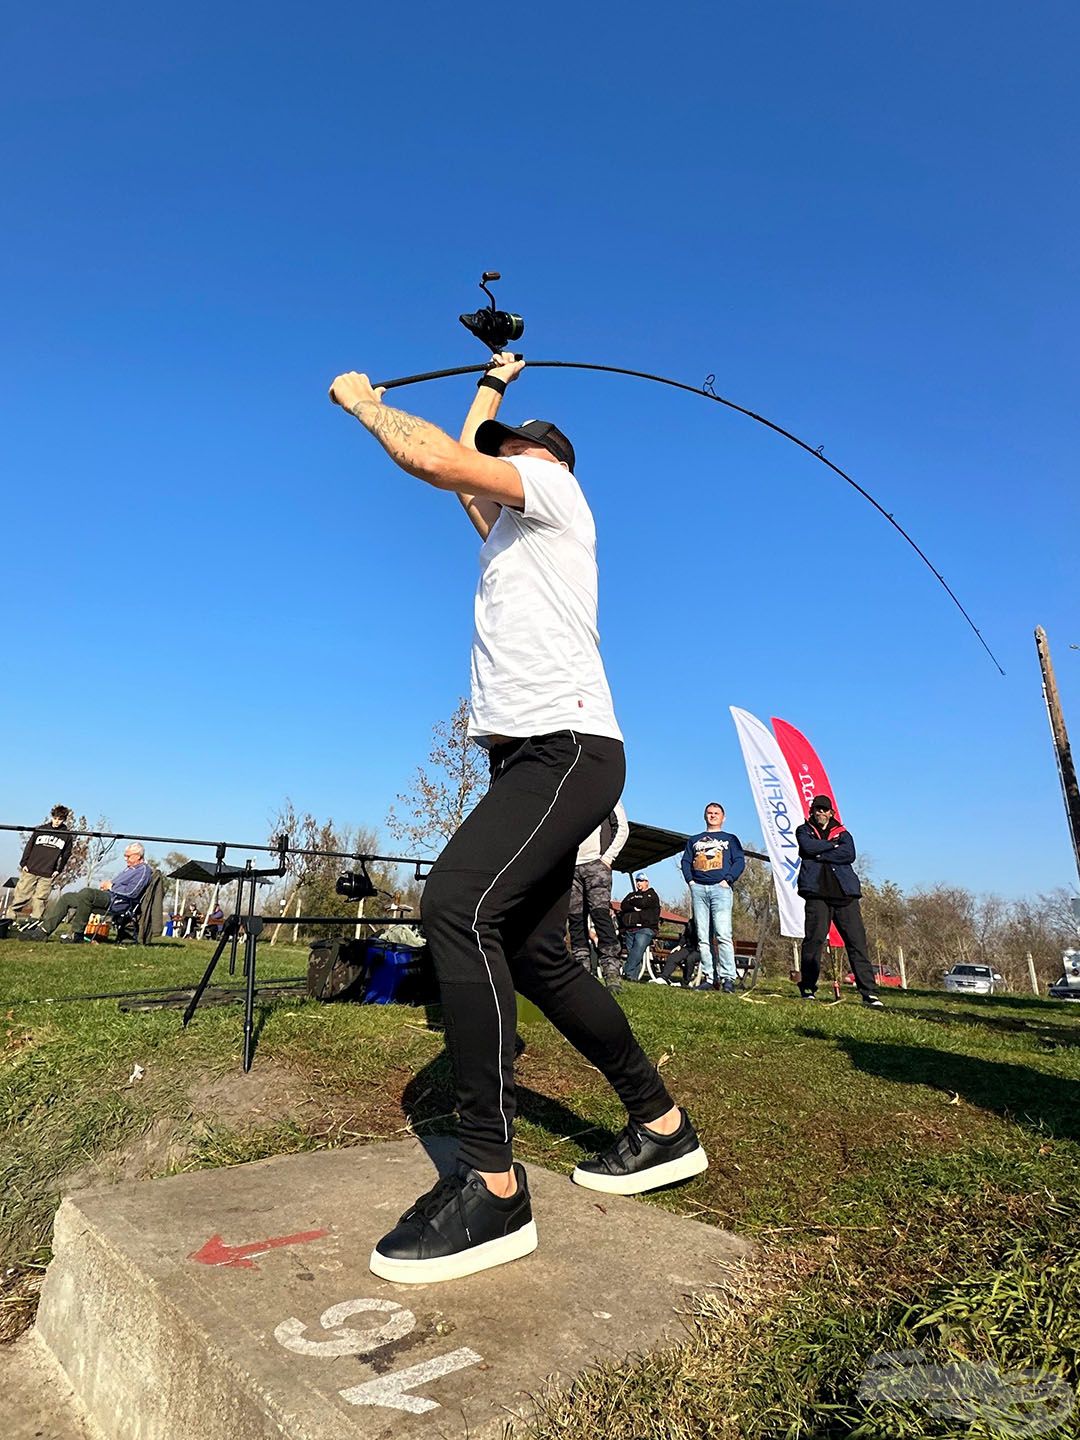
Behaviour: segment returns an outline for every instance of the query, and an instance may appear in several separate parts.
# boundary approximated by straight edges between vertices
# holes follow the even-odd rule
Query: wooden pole
[[[1071,838],[1078,871],[1080,875],[1080,791],[1062,710],[1045,631],[1039,626],[1034,631],[1043,679],[1043,694],[1047,709]]]
[[[898,946],[898,962],[902,988],[906,990],[908,986],[906,967],[903,946]]]
[[[210,920],[211,913],[218,905],[220,893],[220,881],[215,883],[212,899],[204,915],[203,923],[199,929],[199,938],[205,938]]]
[[[275,944],[280,933],[281,925],[280,921],[273,924],[273,933],[270,940],[271,947]],[[288,901],[287,894],[281,899],[280,910],[280,914],[283,918],[287,911]]]
[[[1032,993],[1039,995],[1039,987],[1032,954],[1028,951],[1026,958]]]

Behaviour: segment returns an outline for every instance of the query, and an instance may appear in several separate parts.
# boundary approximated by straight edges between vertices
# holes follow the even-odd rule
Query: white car
[[[1063,953],[1063,976],[1051,986],[1048,993],[1050,998],[1054,999],[1080,1002],[1080,950],[1070,948]]]
[[[1003,977],[989,966],[965,963],[954,965],[952,969],[944,974],[944,987],[947,992],[954,993],[989,995],[994,994],[997,986],[1003,983]]]

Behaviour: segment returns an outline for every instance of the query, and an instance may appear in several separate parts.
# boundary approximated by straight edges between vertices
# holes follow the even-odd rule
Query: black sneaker
[[[70,933],[72,934],[64,934],[60,936],[61,943],[72,944],[80,944],[87,943],[83,934]]]
[[[735,982],[729,979],[724,979],[721,986],[722,992],[726,994],[731,994],[735,993]]]
[[[577,1166],[571,1176],[572,1180],[583,1187],[608,1193],[633,1195],[691,1178],[707,1169],[708,1161],[687,1113],[681,1110],[682,1124],[672,1136],[662,1136],[632,1120],[607,1152]]]
[[[800,998],[804,1001],[816,1001],[816,995],[813,991],[808,992],[804,991],[800,993]]]
[[[17,938],[21,941],[43,941],[49,938],[41,922],[31,922],[17,926]]]
[[[869,1008],[880,1009],[885,1008],[882,1001],[875,995],[864,995],[862,998],[863,1005]]]
[[[431,1283],[455,1279],[523,1257],[537,1248],[537,1233],[532,1213],[525,1169],[519,1164],[514,1165],[518,1191],[507,1200],[492,1195],[476,1171],[470,1168],[441,1180],[403,1215],[393,1230],[379,1241],[369,1258],[369,1269],[381,1278],[403,1284]]]

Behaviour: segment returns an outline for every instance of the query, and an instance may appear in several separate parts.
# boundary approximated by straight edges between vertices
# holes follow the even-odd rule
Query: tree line
[[[860,876],[863,894],[861,905],[871,962],[898,971],[898,955],[902,946],[909,985],[939,988],[942,974],[956,963],[988,964],[1003,975],[1010,989],[1030,989],[1026,956],[1031,953],[1042,990],[1062,975],[1062,950],[1080,944],[1069,892],[1061,888],[1033,897],[1007,899],[995,894],[978,894],[961,886],[944,883],[915,887],[905,892],[894,881],[876,881],[863,867]],[[780,936],[770,866],[750,860],[735,893],[733,928],[737,939],[761,939],[765,974],[786,972],[792,960],[791,940]],[[688,893],[666,903],[677,912],[689,914]]]

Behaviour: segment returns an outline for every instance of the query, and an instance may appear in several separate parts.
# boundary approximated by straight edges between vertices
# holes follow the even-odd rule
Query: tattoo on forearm
[[[360,400],[350,411],[380,442],[394,460],[400,463],[415,462],[423,448],[444,433],[428,421],[388,406]]]

